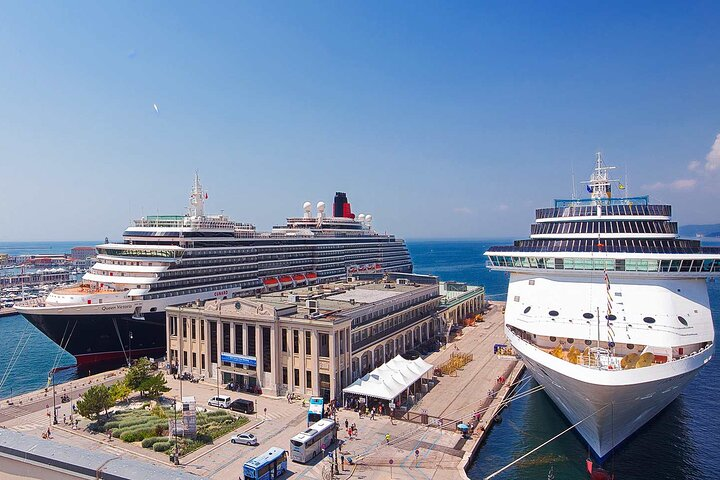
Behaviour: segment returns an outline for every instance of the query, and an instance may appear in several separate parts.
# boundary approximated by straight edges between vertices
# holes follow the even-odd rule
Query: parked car
[[[254,406],[254,402],[250,400],[240,399],[236,399],[229,404],[228,408],[231,410],[244,413],[249,414],[253,413],[255,411]]]
[[[208,404],[209,406],[213,406],[223,408],[228,408],[231,402],[231,398],[226,395],[217,395],[219,396],[214,396],[209,399]]]
[[[241,444],[253,446],[258,445],[257,438],[253,434],[249,433],[243,433],[235,435],[231,439],[231,443],[236,444]]]

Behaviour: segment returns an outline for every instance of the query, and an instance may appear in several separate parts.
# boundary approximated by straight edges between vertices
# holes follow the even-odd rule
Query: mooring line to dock
[[[580,421],[569,427],[545,442],[531,450],[525,454],[498,470],[488,476],[485,477],[484,480],[489,480],[512,466],[525,458],[553,441],[578,426],[582,423],[608,407],[611,404],[607,404],[594,412],[588,415]]]
[[[543,385],[538,385],[525,392],[510,397],[500,402],[496,405],[491,404],[475,412],[474,414],[480,413],[484,413],[492,407],[496,408],[499,410],[505,407],[514,400],[520,399],[538,392],[544,389]],[[396,444],[404,440],[410,439],[422,429],[426,429],[426,433],[429,428],[432,428],[428,425],[421,425],[421,426],[403,435],[396,437],[389,444]],[[365,458],[384,445],[383,442],[379,442],[374,446],[370,447],[364,452],[358,456],[358,460]],[[511,387],[523,381],[522,379],[509,385]],[[462,420],[462,417],[453,420],[453,424]]]

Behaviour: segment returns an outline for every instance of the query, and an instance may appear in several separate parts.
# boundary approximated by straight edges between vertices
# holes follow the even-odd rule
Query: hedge
[[[166,441],[162,442],[160,442],[154,443],[152,447],[154,452],[162,452],[166,451],[171,448],[171,443]]]
[[[142,442],[142,447],[145,448],[151,448],[153,447],[155,443],[162,442],[167,442],[169,438],[165,437],[151,437],[144,439]]]
[[[126,442],[135,442],[140,441],[152,436],[156,436],[156,429],[153,427],[149,428],[142,428],[127,430],[122,433],[119,438]]]

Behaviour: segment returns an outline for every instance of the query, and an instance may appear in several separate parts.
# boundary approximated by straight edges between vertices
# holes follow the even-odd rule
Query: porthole
[[[682,324],[686,326],[688,326],[688,322],[687,321],[684,317],[680,316],[678,316],[678,321]]]
[[[560,314],[556,311],[554,310],[550,310],[548,314],[553,317],[557,316]]]
[[[592,344],[591,340],[586,340],[584,341],[585,345],[590,346]]]
[[[526,314],[531,310],[531,306],[529,306],[524,309],[524,313]]]
[[[652,317],[644,317],[643,320],[646,323],[650,324],[655,323],[656,320]]]
[[[612,314],[609,314],[604,317],[609,321],[613,321],[617,319],[617,317],[616,316]]]
[[[574,339],[572,338],[567,338],[567,343],[571,344],[574,343]]]
[[[627,344],[627,349],[632,350],[635,348],[634,344]]]
[[[550,339],[549,340],[552,342],[556,342],[557,338],[553,336],[552,336],[548,338]]]
[[[587,319],[591,319],[595,317],[594,316],[592,313],[587,312],[583,314],[583,317]]]

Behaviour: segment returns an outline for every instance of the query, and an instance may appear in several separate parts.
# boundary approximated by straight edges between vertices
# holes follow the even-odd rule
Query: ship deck
[[[105,289],[94,289],[87,287],[77,286],[68,287],[56,289],[51,293],[62,295],[75,295],[98,294],[116,294],[121,293],[120,291]]]

